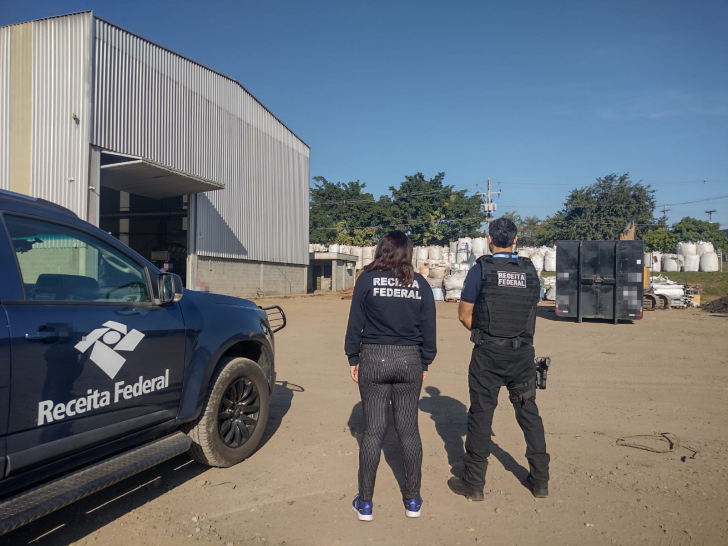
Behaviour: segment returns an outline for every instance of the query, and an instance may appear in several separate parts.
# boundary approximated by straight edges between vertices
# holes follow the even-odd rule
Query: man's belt
[[[511,338],[500,338],[488,336],[485,333],[478,329],[472,329],[471,334],[471,341],[478,346],[485,342],[492,343],[502,346],[510,346],[514,349],[518,349],[522,347],[531,345],[530,340],[525,342],[524,338],[519,337]]]

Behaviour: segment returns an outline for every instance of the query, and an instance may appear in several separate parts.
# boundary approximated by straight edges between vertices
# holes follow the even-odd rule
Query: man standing
[[[515,410],[516,419],[524,434],[527,447],[526,454],[530,468],[528,481],[534,497],[548,497],[549,464],[550,458],[546,450],[544,427],[535,402],[536,388],[536,373],[533,343],[537,304],[540,298],[540,282],[532,262],[513,253],[513,247],[517,240],[517,227],[509,218],[501,217],[490,223],[488,240],[493,256],[482,256],[467,275],[459,307],[459,319],[470,332],[474,345],[469,368],[470,405],[463,462],[465,467],[464,477],[452,477],[447,483],[453,492],[473,501],[482,501],[487,467],[491,447],[492,421],[500,388],[506,386]]]

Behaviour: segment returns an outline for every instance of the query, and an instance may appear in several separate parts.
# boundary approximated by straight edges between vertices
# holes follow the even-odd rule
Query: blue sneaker
[[[410,499],[406,499],[404,502],[406,510],[406,516],[411,518],[415,518],[420,517],[421,513],[421,508],[423,504],[423,500],[420,495],[419,499],[414,498]]]
[[[361,521],[372,521],[373,517],[372,513],[373,505],[371,502],[359,502],[359,494],[357,494],[352,504],[352,507],[355,512],[357,512],[358,519]]]

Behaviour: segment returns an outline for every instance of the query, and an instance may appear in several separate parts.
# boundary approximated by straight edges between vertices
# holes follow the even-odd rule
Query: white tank
[[[472,242],[472,252],[476,254],[478,258],[486,253],[486,239],[482,237],[474,238]]]
[[[688,272],[695,272],[699,271],[700,265],[701,257],[697,255],[685,255],[684,258],[683,271]]]
[[[363,253],[362,255],[364,260],[369,260],[369,264],[372,260],[374,255],[374,247],[372,246],[366,246],[364,247],[363,248]]]
[[[716,252],[705,252],[700,258],[700,271],[709,272],[715,272],[719,270],[719,263],[718,258]]]
[[[677,255],[697,255],[697,245],[692,242],[679,242],[677,246]]]
[[[697,253],[700,257],[701,256],[706,253],[713,252],[714,252],[714,247],[712,243],[710,242],[706,242],[700,241],[696,244],[697,248]]]
[[[545,254],[544,259],[544,271],[551,272],[556,272],[556,251],[553,249],[548,249]]]
[[[428,248],[419,246],[415,248],[415,255],[417,260],[427,260],[429,257]]]
[[[329,246],[328,252],[335,253],[339,253],[340,249],[340,245],[336,244],[333,244]]]
[[[666,272],[677,272],[679,269],[678,265],[677,256],[673,254],[666,254],[662,256],[662,270]]]
[[[451,255],[455,255],[457,253],[458,243],[457,241],[453,241],[449,243],[449,251]]]
[[[441,260],[442,258],[442,247],[433,245],[433,246],[428,247],[427,252],[428,250],[428,256],[430,260]]]

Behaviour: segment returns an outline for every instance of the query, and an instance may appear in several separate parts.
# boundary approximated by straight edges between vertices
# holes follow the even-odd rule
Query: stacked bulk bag
[[[442,251],[442,247],[433,245],[427,248],[428,254],[428,259],[431,260],[441,260],[442,258],[443,253]]]
[[[556,250],[549,248],[546,252],[544,256],[544,271],[551,272],[556,272]]]
[[[701,256],[706,253],[714,252],[715,250],[713,244],[710,242],[706,242],[700,241],[696,243],[697,251],[697,255]]]
[[[677,272],[679,269],[677,255],[673,254],[664,254],[662,257],[662,270],[665,272]]]
[[[719,261],[716,252],[705,252],[700,258],[700,271],[707,272],[715,272],[719,270]]]
[[[679,242],[677,246],[677,254],[682,256],[689,255],[697,255],[697,244],[690,242]]]
[[[472,252],[478,257],[485,255],[487,250],[487,246],[486,239],[482,237],[474,238],[472,242]]]
[[[682,269],[685,272],[695,272],[699,271],[701,257],[696,254],[694,255],[686,255],[682,258],[684,258],[684,263]]]
[[[461,293],[467,275],[467,271],[458,271],[444,277],[445,301],[460,301]]]

